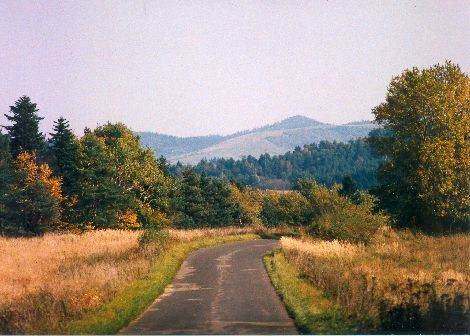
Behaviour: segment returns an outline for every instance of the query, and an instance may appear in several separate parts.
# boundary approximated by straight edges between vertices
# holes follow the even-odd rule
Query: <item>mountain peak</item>
[[[296,115],[291,117],[284,119],[282,121],[266,126],[261,129],[266,130],[274,130],[291,129],[307,127],[325,125],[325,124],[313,119],[300,115]]]

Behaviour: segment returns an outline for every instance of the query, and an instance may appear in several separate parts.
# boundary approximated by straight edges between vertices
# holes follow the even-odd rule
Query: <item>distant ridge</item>
[[[172,163],[179,161],[186,164],[197,164],[201,159],[222,158],[232,158],[236,159],[250,155],[257,157],[262,154],[267,153],[273,155],[282,154],[299,146],[324,140],[344,142],[361,137],[367,136],[369,132],[378,126],[367,120],[352,122],[341,125],[328,124],[300,115],[296,115],[278,122],[261,127],[235,133],[227,136],[215,135],[188,137],[179,137],[149,132],[137,132],[141,139],[142,143],[154,149],[157,155],[163,155]]]
[[[303,116],[299,115],[295,115],[295,116],[287,118],[279,122],[269,125],[256,129],[257,130],[278,130],[291,129],[309,127],[314,126],[327,125],[329,124],[322,123],[316,120]]]

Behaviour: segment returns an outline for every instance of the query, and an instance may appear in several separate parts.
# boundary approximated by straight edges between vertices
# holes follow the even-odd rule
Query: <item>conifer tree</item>
[[[50,146],[50,150],[54,157],[54,165],[58,172],[63,178],[63,189],[67,194],[72,193],[77,179],[77,162],[78,146],[75,137],[70,128],[69,123],[65,118],[61,117],[54,123],[53,133],[50,133],[51,137],[49,140]]]
[[[10,139],[10,149],[14,159],[22,151],[41,153],[45,146],[44,135],[39,130],[39,123],[43,118],[37,115],[38,110],[35,103],[31,102],[30,98],[26,96],[22,96],[15,102],[15,106],[10,106],[10,111],[11,115],[5,114],[5,118],[13,124],[9,126],[4,126],[8,132]]]
[[[12,184],[15,179],[15,172],[12,165],[11,159],[11,155],[9,149],[9,141],[8,136],[1,133],[0,130],[0,234],[5,231],[6,226],[10,224],[7,219],[9,214],[9,202],[14,199],[13,195],[14,191],[12,187],[11,188]]]
[[[7,135],[3,134],[2,133],[0,129],[0,162],[2,162],[7,159],[10,158],[9,139]]]
[[[351,176],[345,176],[342,181],[342,185],[340,189],[338,190],[338,194],[341,196],[349,198],[354,204],[358,204],[361,203],[361,196],[357,187],[357,185]]]
[[[200,185],[200,179],[193,169],[185,169],[182,173],[182,178],[179,182],[178,188],[174,199],[173,200],[173,207],[177,213],[178,216],[176,225],[180,227],[189,228],[199,227],[203,225],[201,218],[203,218],[206,210],[204,204],[204,198],[201,192]]]

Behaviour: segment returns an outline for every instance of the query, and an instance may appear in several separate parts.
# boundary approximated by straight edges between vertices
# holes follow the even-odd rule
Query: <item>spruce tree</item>
[[[78,146],[75,137],[70,128],[69,123],[65,118],[61,117],[54,123],[53,133],[50,133],[51,138],[49,139],[50,149],[55,159],[54,165],[57,171],[63,178],[63,189],[67,194],[72,193],[78,177],[77,174],[77,162]]]
[[[342,181],[342,185],[341,189],[338,190],[338,194],[341,196],[349,198],[354,204],[359,204],[363,201],[362,200],[361,196],[357,187],[357,185],[351,176],[345,176]]]
[[[0,163],[10,158],[9,139],[7,135],[3,134],[2,133],[0,129]]]
[[[174,199],[173,200],[173,207],[177,215],[176,226],[183,228],[191,228],[200,227],[204,224],[202,218],[206,218],[205,214],[207,210],[205,207],[205,201],[200,188],[200,179],[193,169],[188,168],[183,170],[182,174],[182,178],[179,182],[178,188]]]
[[[44,135],[39,130],[39,123],[43,118],[37,115],[38,110],[35,103],[31,102],[30,98],[26,96],[22,96],[15,102],[15,106],[10,106],[10,111],[11,115],[5,114],[5,118],[13,124],[9,126],[5,126],[10,138],[10,150],[14,158],[22,151],[35,151],[39,153],[43,150],[45,146]]]
[[[0,234],[4,234],[8,231],[10,231],[11,223],[9,216],[11,215],[10,206],[11,202],[16,198],[16,191],[12,188],[12,184],[17,178],[16,173],[12,165],[11,155],[9,149],[9,141],[8,136],[1,133],[0,130]]]

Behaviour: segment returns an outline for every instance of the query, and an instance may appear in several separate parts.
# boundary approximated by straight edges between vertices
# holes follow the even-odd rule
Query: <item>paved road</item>
[[[190,254],[183,264],[172,284],[168,286],[163,294],[137,319],[126,328],[121,330],[120,334],[297,334],[297,330],[271,284],[262,262],[262,256],[277,246],[278,242],[274,240],[256,240],[228,244],[199,250]]]

